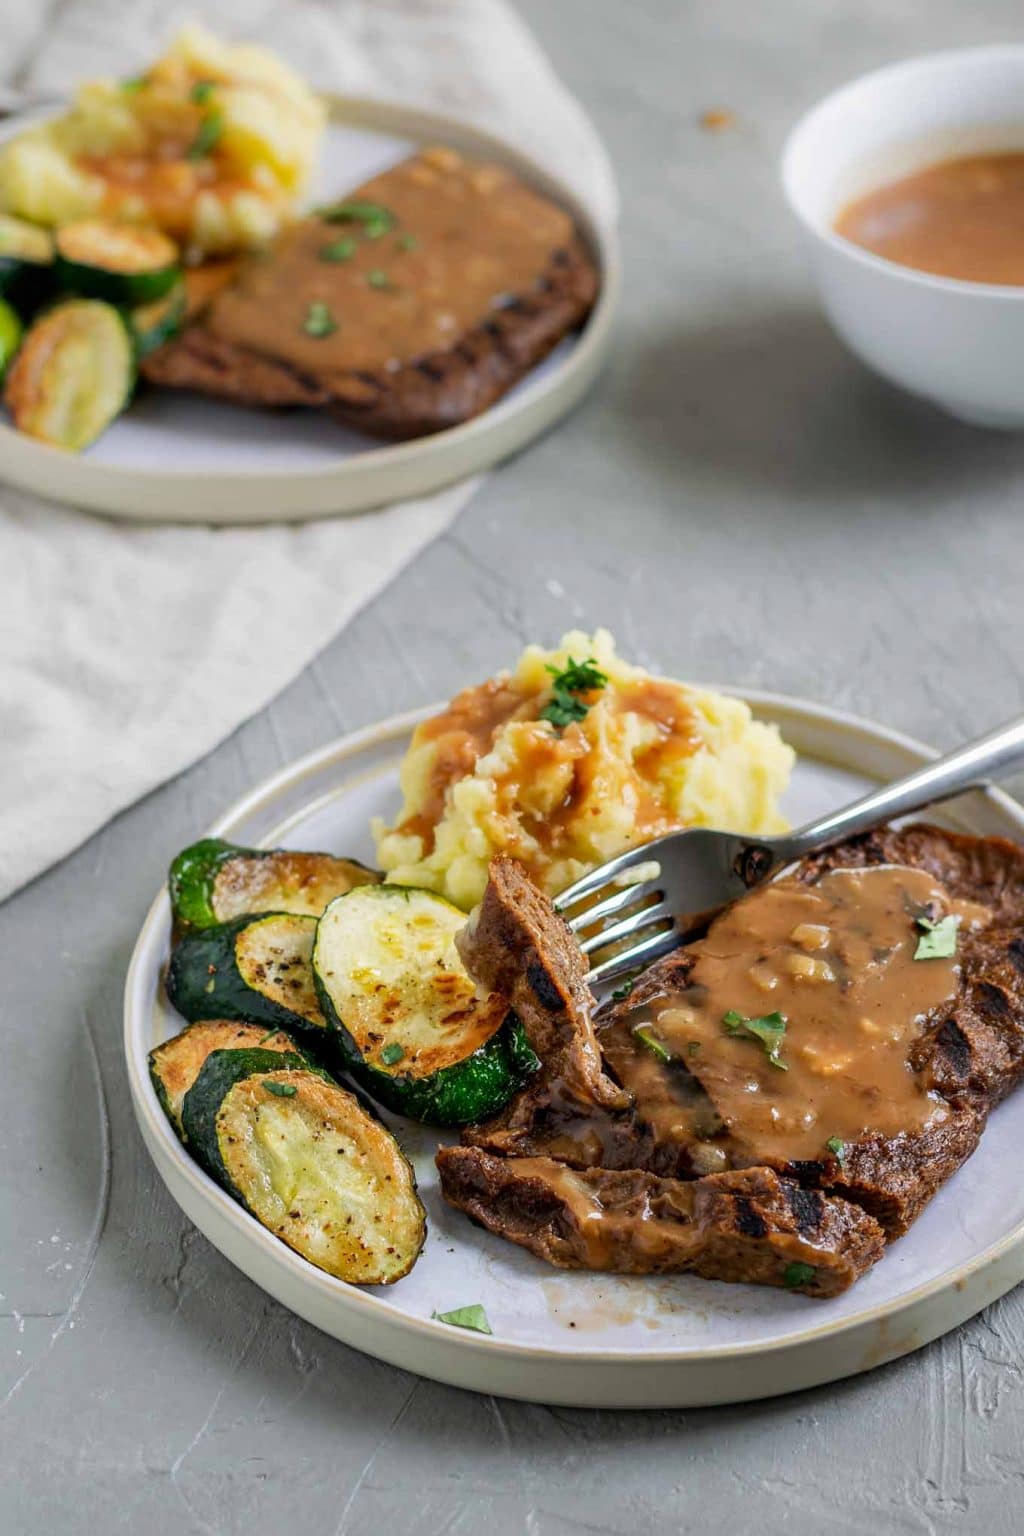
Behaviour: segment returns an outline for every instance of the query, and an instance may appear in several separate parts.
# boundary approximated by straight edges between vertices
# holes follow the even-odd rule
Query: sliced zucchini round
[[[354,1096],[320,1073],[280,1066],[271,1054],[260,1051],[221,1051],[210,1055],[184,1101],[183,1118],[187,1143],[205,1169],[261,1223],[316,1267],[350,1284],[390,1284],[408,1274],[421,1251],[426,1233],[426,1218],[411,1166],[392,1135]]]
[[[169,892],[177,930],[209,927],[248,913],[287,912],[319,916],[333,899],[358,885],[380,881],[380,874],[353,860],[322,853],[243,848],[219,838],[205,838],[182,851],[174,860],[169,871]]]
[[[45,229],[8,215],[0,215],[0,294],[23,313],[29,312],[49,295],[53,284],[54,245],[52,235]]]
[[[150,303],[133,308],[129,313],[129,322],[135,342],[137,359],[141,360],[179,334],[184,326],[186,311],[186,291],[184,281],[180,280],[164,296]]]
[[[112,304],[129,308],[150,303],[164,296],[183,278],[178,249],[171,239],[159,231],[127,224],[91,219],[65,225],[56,234],[55,276],[59,287],[71,293],[104,300]]]
[[[2,380],[22,341],[24,328],[18,314],[6,300],[0,298],[0,380]]]
[[[284,1030],[266,1029],[261,1025],[220,1019],[198,1022],[153,1049],[148,1056],[150,1076],[162,1107],[179,1136],[183,1135],[181,1114],[184,1097],[193,1084],[206,1060],[214,1051],[260,1048],[267,1052],[286,1053],[305,1065],[307,1059]]]
[[[97,301],[78,300],[62,303],[38,317],[25,336],[7,376],[4,399],[18,430],[59,448],[77,452],[92,443],[118,415],[129,399],[135,380],[134,344],[120,313],[110,305]]]
[[[187,934],[173,950],[167,972],[166,989],[171,1002],[190,1021],[216,1018],[254,1022],[298,1031],[301,1039],[324,1043],[332,1039],[318,1003],[310,966],[317,919],[295,913],[248,914],[225,924]]]
[[[464,913],[433,892],[387,884],[360,887],[332,902],[318,924],[312,964],[315,983],[325,1017],[337,1031],[348,1070],[379,1102],[409,1117],[444,1125],[472,1123],[496,1113],[539,1065],[517,1018],[497,994],[480,998],[459,957],[454,938],[466,921]]]

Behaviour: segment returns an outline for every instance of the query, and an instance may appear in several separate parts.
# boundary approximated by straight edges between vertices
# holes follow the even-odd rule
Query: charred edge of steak
[[[328,406],[339,422],[394,441],[440,431],[480,414],[540,362],[567,333],[583,324],[599,289],[598,272],[577,237],[568,248],[553,253],[549,264],[530,292],[508,297],[500,308],[446,349],[407,363],[393,372],[359,372],[327,378],[310,377],[276,358],[217,339],[205,329],[201,315],[182,335],[151,354],[140,371],[150,381],[167,387],[186,388],[256,406]]]
[[[586,981],[587,962],[568,926],[515,860],[500,854],[492,860],[483,899],[456,941],[462,958],[473,979],[505,997],[521,1021],[531,1045],[542,1061],[541,1083],[534,1086],[534,1102],[539,1103],[538,1095],[556,1096],[583,1108],[618,1109],[627,1107],[630,1097],[604,1073],[593,1027],[593,1003]]]
[[[573,1172],[549,1159],[502,1159],[470,1147],[443,1148],[436,1157],[444,1198],[488,1230],[526,1248],[557,1267],[625,1273],[694,1273],[708,1279],[781,1286],[821,1298],[841,1293],[884,1253],[884,1234],[873,1217],[841,1198],[810,1194],[764,1167],[714,1175],[686,1183],[637,1170]]]

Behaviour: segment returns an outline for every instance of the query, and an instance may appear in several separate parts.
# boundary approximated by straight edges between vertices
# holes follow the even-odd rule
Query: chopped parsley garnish
[[[730,1010],[723,1016],[722,1024],[729,1035],[745,1035],[760,1042],[771,1064],[781,1070],[788,1070],[788,1066],[778,1057],[788,1021],[785,1016],[777,1011],[767,1015],[753,1018],[744,1016],[736,1010]]]
[[[479,1304],[473,1304],[442,1313],[434,1311],[431,1318],[453,1326],[492,1335],[492,1331],[484,1307]]]
[[[634,1038],[662,1063],[669,1063],[672,1059],[671,1053],[659,1039],[653,1034],[649,1025],[641,1024],[632,1028],[631,1032]]]
[[[380,1052],[380,1060],[387,1066],[393,1065],[402,1060],[405,1054],[404,1048],[400,1043],[390,1042],[383,1046]]]
[[[294,1097],[297,1093],[297,1086],[293,1084],[282,1083],[275,1081],[268,1081],[263,1085],[268,1092],[280,1097]]]
[[[915,960],[952,957],[956,954],[958,934],[959,918],[953,913],[935,922],[923,915],[914,920],[921,931],[914,955]]]
[[[319,216],[327,222],[336,223],[356,223],[361,225],[367,237],[375,240],[395,226],[395,220],[391,212],[382,205],[370,201],[350,200],[318,210]]]
[[[322,261],[336,263],[340,263],[350,260],[357,250],[357,241],[349,236],[329,243],[318,250],[318,258]]]
[[[367,273],[366,282],[372,288],[379,290],[387,289],[394,286],[391,281],[386,272],[380,269],[373,269]]]
[[[844,1161],[845,1149],[845,1144],[841,1138],[834,1136],[826,1140],[826,1147],[836,1158],[842,1167]]]
[[[794,1289],[807,1284],[813,1280],[816,1274],[816,1267],[801,1261],[795,1261],[787,1265],[783,1273],[783,1284],[788,1289]]]
[[[190,91],[190,100],[198,104],[206,104],[215,88],[215,82],[211,80],[198,80],[193,85]]]
[[[540,713],[540,719],[547,721],[559,729],[585,718],[590,707],[581,696],[603,689],[608,681],[607,675],[601,671],[593,658],[578,662],[570,656],[564,669],[549,664],[545,669],[553,676],[552,697]]]
[[[611,1000],[615,1002],[624,1001],[631,993],[635,983],[635,974],[626,978],[611,994]]]
[[[411,233],[407,232],[400,235],[395,242],[395,249],[398,251],[411,251],[417,248],[419,243],[417,237]]]
[[[315,338],[324,338],[335,332],[338,328],[328,305],[321,301],[313,301],[309,306],[302,327],[306,334]]]
[[[283,1035],[283,1031],[280,1027],[276,1027],[267,1031],[256,1044],[261,1046],[267,1041],[277,1037]]]
[[[196,135],[187,152],[187,156],[191,161],[206,158],[219,142],[223,129],[223,115],[218,108],[214,107],[204,115]]]

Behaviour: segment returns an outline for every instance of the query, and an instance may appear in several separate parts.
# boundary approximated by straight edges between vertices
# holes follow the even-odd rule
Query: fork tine
[[[652,935],[630,949],[612,957],[594,968],[587,975],[588,986],[593,990],[629,972],[648,965],[681,945],[682,937],[678,928],[674,927],[663,932]]]
[[[658,882],[653,880],[634,885],[629,885],[616,890],[614,894],[583,910],[567,920],[569,928],[575,933],[607,918],[626,908],[655,896],[659,897],[663,895]]]
[[[655,905],[643,908],[599,932],[580,940],[580,947],[583,953],[588,954],[637,935],[657,923],[673,919],[674,915],[671,907],[667,901],[663,899]]]
[[[587,896],[594,894],[605,886],[614,882],[632,867],[657,860],[658,841],[632,849],[600,866],[581,878],[561,892],[555,900],[556,909],[564,914],[566,908],[573,906]]]

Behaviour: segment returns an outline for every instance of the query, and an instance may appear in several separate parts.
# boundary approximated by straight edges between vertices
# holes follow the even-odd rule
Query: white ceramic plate
[[[242,523],[351,513],[405,497],[421,495],[490,466],[548,428],[577,403],[594,378],[609,343],[619,284],[619,265],[615,232],[596,223],[572,190],[504,141],[444,116],[363,99],[329,97],[330,115],[311,205],[351,189],[426,143],[443,143],[467,153],[504,164],[572,213],[602,272],[600,298],[581,332],[567,339],[501,401],[474,420],[419,440],[389,445],[337,424],[320,411],[273,412],[248,409],[172,390],[146,390],[88,452],[73,456],[41,444],[0,421],[0,462],[3,478],[12,484],[84,508],[131,519]],[[25,125],[5,125],[0,142]]]
[[[161,995],[160,974],[168,952],[170,910],[163,892],[151,908],[135,949],[126,985],[124,1046],[138,1124],[163,1180],[186,1214],[229,1259],[285,1305],[332,1335],[393,1364],[464,1388],[552,1403],[608,1407],[690,1406],[764,1397],[854,1374],[906,1353],[962,1322],[1024,1278],[1024,1185],[1015,1172],[1024,1135],[1024,1093],[997,1110],[979,1151],[875,1269],[843,1296],[823,1303],[771,1289],[706,1282],[690,1276],[650,1278],[565,1274],[475,1226],[440,1200],[433,1160],[438,1133],[406,1121],[391,1120],[416,1168],[429,1219],[428,1242],[414,1271],[394,1287],[358,1290],[315,1270],[253,1220],[190,1160],[172,1132],[148,1079],[146,1052],[182,1026]],[[283,770],[231,809],[212,830],[243,843],[329,849],[371,860],[370,815],[392,815],[398,806],[397,766],[421,711],[350,736]],[[845,802],[878,778],[894,778],[929,757],[927,750],[901,736],[825,709],[768,695],[747,695],[759,716],[777,722],[799,756],[786,808],[795,823]],[[996,792],[965,797],[944,811],[944,821],[971,832],[1024,837],[1024,810]],[[432,1322],[430,1313],[472,1303],[485,1305],[493,1338]]]

